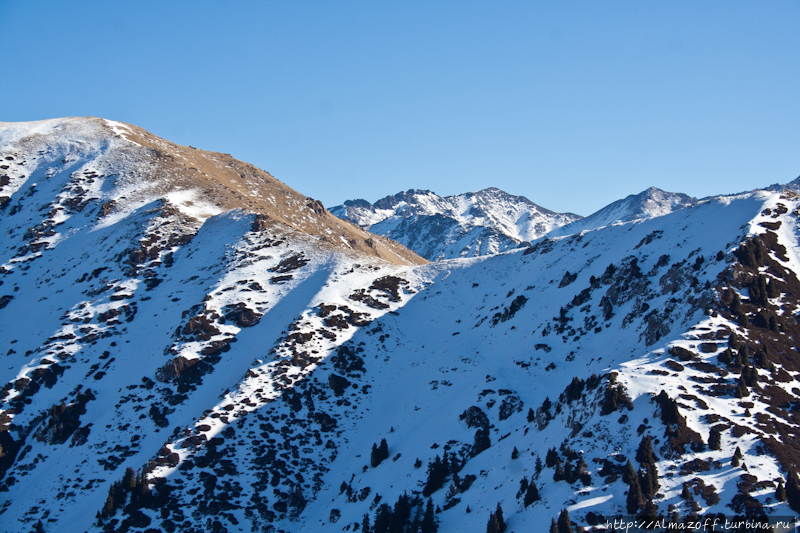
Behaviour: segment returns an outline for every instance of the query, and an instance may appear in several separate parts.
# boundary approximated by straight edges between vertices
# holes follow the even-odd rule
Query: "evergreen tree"
[[[650,483],[649,491],[654,497],[660,487],[659,478],[659,474],[656,466],[653,462],[648,465],[648,471]]]
[[[768,304],[768,291],[766,281],[764,275],[758,275],[754,284],[750,285],[749,296],[751,303],[761,306],[764,306]]]
[[[777,287],[777,283],[772,279],[767,279],[767,294],[768,298],[777,298],[781,296],[781,290]]]
[[[559,515],[557,523],[557,533],[573,533],[573,529],[572,529],[568,511],[564,508]]]
[[[665,425],[680,424],[685,421],[679,411],[677,401],[669,397],[663,389],[658,396],[656,396],[655,400],[661,408],[661,417],[662,421]]]
[[[456,453],[452,453],[448,456],[450,457],[447,473],[454,474],[454,479],[458,479],[456,474],[462,469],[462,465],[457,456]]]
[[[787,497],[786,490],[785,488],[782,480],[779,480],[778,485],[776,489],[776,499],[779,501],[786,501]]]
[[[785,488],[786,500],[792,510],[796,512],[800,512],[800,481],[796,472],[790,470],[787,480]]]
[[[658,472],[654,463],[649,463],[645,465],[645,469],[639,480],[643,497],[647,500],[653,499],[659,487],[658,476]]]
[[[496,509],[495,515],[498,523],[500,526],[500,531],[501,533],[506,530],[506,525],[504,521],[503,512],[500,503],[498,502]]]
[[[576,479],[575,470],[570,459],[567,460],[564,466],[563,478],[566,482],[570,484],[574,483]]]
[[[433,504],[431,499],[429,498],[427,502],[423,520],[420,529],[421,533],[436,533],[437,529],[438,529],[435,521]]]
[[[760,368],[765,368],[768,370],[772,367],[772,363],[769,356],[769,349],[765,346],[760,346],[756,351],[755,355],[753,355],[753,363]],[[769,318],[773,319],[776,317],[771,317]]]
[[[733,315],[739,315],[741,308],[741,302],[740,298],[736,292],[734,292],[733,295],[731,304],[729,308]]]
[[[136,471],[132,467],[128,467],[125,472],[122,481],[122,485],[125,491],[130,491],[135,488],[136,484]]]
[[[368,514],[366,513],[363,515],[361,529],[362,533],[371,533],[370,519]]]
[[[512,451],[511,458],[513,460],[517,459],[519,456],[519,452],[515,445]]]
[[[429,464],[428,469],[428,478],[425,486],[423,489],[423,496],[428,497],[442,487],[446,479],[447,474],[447,470],[441,458],[437,455],[432,463]]]
[[[629,489],[626,501],[626,507],[629,514],[633,515],[637,514],[640,508],[644,505],[645,501],[641,489],[638,478],[634,476],[629,485]]]
[[[385,438],[383,438],[378,448],[379,453],[382,461],[389,458],[388,446]]]
[[[653,521],[658,519],[658,508],[652,500],[647,500],[644,505],[638,518],[642,520]]]
[[[709,436],[708,445],[711,450],[721,450],[721,432],[719,428],[715,426],[711,428]]]
[[[758,388],[758,374],[756,369],[753,365],[748,365],[743,369],[740,377],[744,379],[745,383],[748,387]]]
[[[523,503],[526,508],[533,503],[541,499],[538,489],[534,481],[532,479],[527,488],[525,494]]]
[[[374,468],[378,466],[380,464],[378,448],[377,444],[373,443],[370,458],[370,465]]]
[[[551,524],[548,533],[558,533],[558,529],[557,524],[555,519],[551,519]]]
[[[737,447],[735,451],[734,455],[731,461],[731,465],[735,467],[738,467],[743,456],[741,451],[739,447]]]
[[[540,456],[539,458],[538,454],[535,463],[535,476],[538,478],[543,468],[543,466]]]
[[[127,497],[127,493],[123,486],[121,482],[115,482],[114,504],[114,508],[117,509],[122,508],[125,504]]]
[[[554,481],[560,481],[565,479],[565,474],[564,469],[561,462],[559,458],[556,458],[555,470],[553,478]]]
[[[652,440],[649,435],[645,435],[642,439],[636,453],[636,459],[640,464],[645,465],[651,463],[655,463],[657,460],[652,447]]]
[[[552,406],[552,403],[548,396],[546,397],[541,406],[541,410],[545,413],[548,420],[552,418],[552,416],[549,412]]]
[[[392,524],[390,527],[390,531],[399,533],[403,533],[406,525],[410,522],[412,509],[408,495],[405,493],[400,496],[394,506],[392,516]]]
[[[749,350],[747,344],[743,344],[739,349],[738,353],[737,353],[740,357],[740,361],[739,366],[745,365],[749,363]]]
[[[739,343],[738,338],[735,334],[731,334],[729,338],[728,339],[728,347],[732,350],[737,350],[739,347]],[[735,297],[737,301],[739,300],[738,295],[739,294],[734,293]]]
[[[548,468],[554,467],[559,458],[556,450],[554,446],[553,448],[549,449],[546,455],[545,464]]]
[[[585,474],[586,474],[587,470],[587,465],[583,457],[579,457],[578,462],[576,465],[574,473],[576,477],[576,478]]]
[[[373,468],[378,466],[381,462],[389,457],[388,446],[384,437],[379,445],[373,444],[370,463]]]
[[[500,503],[498,502],[496,510],[494,513],[490,513],[490,516],[487,525],[487,533],[502,533],[506,530],[506,525],[504,521],[502,510]]]
[[[137,483],[136,489],[135,489],[138,500],[143,506],[148,504],[150,500],[150,491],[149,484],[147,478],[147,473],[144,467],[143,467]]]
[[[637,478],[636,471],[629,459],[623,471],[623,476],[622,478],[625,483],[630,484],[632,480]]]
[[[482,428],[477,430],[474,437],[474,441],[472,449],[472,455],[475,456],[479,454],[483,451],[487,449],[491,446],[488,429]]]
[[[575,376],[565,390],[565,397],[568,404],[580,398],[585,386],[585,382],[581,379]]]
[[[495,516],[495,514],[490,512],[490,515],[488,520],[487,523],[486,533],[498,533],[499,531]]]
[[[379,506],[376,513],[373,529],[374,533],[388,533],[391,524],[392,512],[388,505],[385,503]]]
[[[115,504],[115,500],[116,482],[110,486],[108,495],[105,503],[102,509],[102,516],[106,518],[110,517],[114,514],[116,509]]]
[[[744,377],[744,371],[737,382],[736,391],[736,398],[743,398],[749,396],[750,392],[746,384]]]

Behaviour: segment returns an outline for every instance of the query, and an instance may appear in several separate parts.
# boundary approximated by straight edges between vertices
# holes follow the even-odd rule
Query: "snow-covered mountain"
[[[599,531],[612,516],[787,516],[800,512],[799,445],[800,361],[795,344],[800,308],[800,197],[790,191],[764,191],[704,199],[687,209],[563,237],[537,239],[532,246],[495,255],[426,264],[400,247],[329,220],[314,202],[231,158],[169,144],[133,127],[90,118],[27,124],[0,124],[0,178],[6,199],[0,213],[0,340],[4,349],[0,364],[0,529],[7,531],[325,532],[448,531],[546,531],[554,520]],[[279,202],[273,187],[279,188],[290,200]]]
[[[555,228],[579,219],[578,215],[548,211],[521,196],[515,196],[493,187],[476,192],[442,197],[430,191],[412,190],[383,198],[372,204],[364,200],[347,201],[342,205],[331,208],[331,212],[338,217],[352,222],[372,232],[395,240],[429,260],[435,260],[489,255],[518,247],[522,242],[535,240]]]
[[[661,216],[697,204],[697,199],[681,193],[670,193],[651,186],[641,193],[616,201],[588,216],[565,225],[554,228],[548,235],[552,237],[569,235],[614,224]]]

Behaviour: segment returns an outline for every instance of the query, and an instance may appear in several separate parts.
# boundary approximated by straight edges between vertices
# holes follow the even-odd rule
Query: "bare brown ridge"
[[[311,236],[317,237],[322,246],[379,258],[394,264],[417,265],[429,262],[395,241],[368,232],[351,223],[337,218],[324,208],[321,202],[305,196],[275,178],[267,172],[224,153],[212,152],[175,144],[133,125],[111,122],[95,117],[78,119],[92,121],[114,135],[135,143],[128,148],[141,157],[146,167],[147,181],[143,184],[149,193],[167,194],[174,191],[196,190],[204,202],[213,204],[223,211],[238,209],[256,214],[255,226],[261,229],[284,225]]]

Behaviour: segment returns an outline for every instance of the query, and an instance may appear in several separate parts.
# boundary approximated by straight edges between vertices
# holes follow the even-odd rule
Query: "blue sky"
[[[230,154],[263,168],[296,189],[331,206],[353,197],[371,200],[415,187],[447,195],[494,186],[525,196],[546,208],[586,215],[615,200],[652,186],[699,196],[740,191],[794,179],[800,172],[800,1],[741,2],[733,1],[481,2],[451,1],[107,2],[0,0],[0,122],[91,115],[132,123],[175,142]]]

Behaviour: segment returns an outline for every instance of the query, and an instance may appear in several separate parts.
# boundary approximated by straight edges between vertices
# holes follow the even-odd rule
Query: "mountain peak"
[[[266,172],[229,155],[175,144],[133,125],[93,117],[81,118],[71,117],[28,123],[0,123],[0,147],[7,151],[28,154],[26,166],[14,166],[0,195],[0,204],[24,186],[32,174],[44,172],[43,164],[55,158],[71,168],[92,168],[99,177],[94,179],[92,191],[83,191],[80,202],[98,202],[113,206],[113,216],[123,217],[156,200],[166,201],[186,216],[201,221],[226,211],[239,210],[259,216],[262,224],[274,225],[318,239],[320,245],[339,249],[348,253],[365,254],[393,262],[418,264],[425,261],[392,241],[374,236],[331,215],[320,202],[299,193]]]
[[[562,236],[610,225],[666,215],[674,211],[695,205],[698,200],[685,194],[668,192],[652,186],[637,194],[632,194],[621,200],[616,201],[588,216],[570,224],[555,229],[548,235],[553,236]]]
[[[411,190],[382,198],[373,204],[362,200],[346,201],[343,205],[330,208],[333,214],[371,231],[398,241],[424,257],[433,260],[497,253],[542,236],[553,228],[579,219],[578,215],[556,213],[543,208],[524,197],[510,194],[496,187],[489,187],[478,191],[443,197],[428,190]]]

